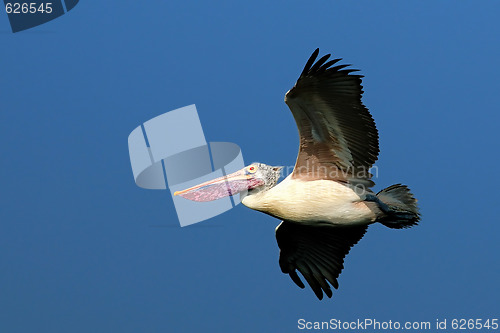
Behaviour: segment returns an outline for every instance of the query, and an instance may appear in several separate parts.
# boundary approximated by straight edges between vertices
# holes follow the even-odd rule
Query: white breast
[[[285,180],[269,190],[244,197],[242,203],[247,207],[270,214],[283,219],[305,223],[317,223],[318,221],[342,225],[367,224],[375,221],[377,213],[363,202],[364,193],[356,193],[352,188],[333,181],[327,180],[305,181],[293,179],[289,175]]]

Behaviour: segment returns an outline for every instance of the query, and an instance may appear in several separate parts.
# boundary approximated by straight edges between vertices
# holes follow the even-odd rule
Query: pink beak
[[[211,201],[239,193],[263,184],[264,182],[246,171],[246,167],[232,174],[214,179],[181,191],[176,191],[174,194],[193,201],[204,202]]]

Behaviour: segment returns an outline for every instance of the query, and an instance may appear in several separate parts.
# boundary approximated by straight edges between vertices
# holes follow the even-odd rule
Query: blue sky
[[[499,2],[447,1],[434,2],[400,1],[227,2],[134,1],[80,2],[69,14],[30,30],[12,35],[6,14],[0,15],[0,37],[2,41],[0,136],[1,161],[0,240],[0,332],[296,332],[299,318],[313,321],[371,319],[399,321],[432,321],[447,318],[498,318],[500,269],[498,260],[500,224],[497,212],[499,145],[498,81],[500,52]],[[129,162],[126,137],[136,126],[162,113],[195,103],[208,141],[237,142],[247,163],[257,161],[273,165],[289,165],[295,162],[298,138],[293,118],[283,101],[284,93],[291,88],[312,51],[317,47],[362,70],[365,94],[363,100],[375,118],[380,134],[379,175],[376,190],[398,182],[408,184],[420,201],[423,218],[419,226],[409,230],[391,230],[375,224],[349,255],[333,298],[319,302],[310,289],[300,290],[280,271],[274,229],[280,221],[241,206],[197,225],[180,229],[171,199],[165,191],[142,190],[135,185]]]

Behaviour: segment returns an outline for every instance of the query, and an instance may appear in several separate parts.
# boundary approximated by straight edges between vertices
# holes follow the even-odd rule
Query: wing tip
[[[316,48],[315,52],[314,50],[313,52],[306,63],[302,72],[299,77],[305,76],[308,73],[316,59],[319,54],[319,48]]]
[[[323,56],[318,60],[317,60],[320,51],[319,48],[316,48],[311,55],[305,65],[298,79],[308,76],[317,75],[324,73],[334,74],[332,73],[340,73],[346,76],[351,76],[359,78],[364,77],[361,75],[350,75],[350,73],[360,71],[357,69],[342,69],[346,67],[351,66],[351,64],[339,65],[334,67],[330,67],[343,59],[342,58],[338,58],[327,61],[331,56],[331,54],[327,54]]]
[[[288,273],[292,280],[299,288],[304,289],[305,287],[304,283],[302,281],[295,270],[293,270]]]

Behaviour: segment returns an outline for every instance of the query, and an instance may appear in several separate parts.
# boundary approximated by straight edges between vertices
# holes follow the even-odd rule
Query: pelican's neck
[[[261,191],[254,193],[249,193],[241,199],[242,204],[249,208],[260,211],[264,211],[267,206],[265,198],[267,196],[268,190],[264,190],[266,191]]]
[[[274,191],[278,186],[287,181],[291,177],[289,176],[281,182],[271,187],[266,188],[256,189],[250,191],[243,197],[241,201],[246,207],[259,211],[267,213],[271,210],[274,203],[273,197]]]

